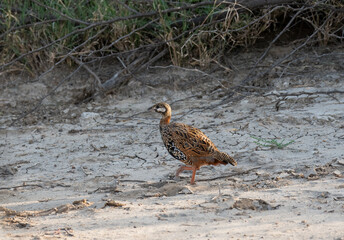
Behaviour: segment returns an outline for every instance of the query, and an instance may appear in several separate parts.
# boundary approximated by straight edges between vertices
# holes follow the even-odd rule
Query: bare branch
[[[70,79],[73,75],[79,71],[82,66],[80,64],[75,70],[66,77],[59,82],[58,85],[53,88],[50,92],[40,99],[32,109],[18,117],[19,118],[14,119],[10,125],[11,126],[13,126],[15,123],[24,118],[35,111],[40,107],[42,103],[47,97],[51,95],[65,82]]]
[[[71,55],[69,56],[80,66],[81,66],[87,71],[94,77],[96,85],[95,83],[95,85],[101,90],[103,90],[101,81],[97,74],[92,71],[87,65]]]
[[[27,24],[15,27],[13,27],[9,29],[0,35],[0,39],[12,32],[22,29],[31,28],[29,27],[34,27],[46,24],[50,24],[55,22],[68,21],[65,19],[50,19],[48,20],[37,22]]]
[[[87,22],[77,19],[71,17],[66,15],[59,11],[38,1],[34,0],[30,0],[32,1],[38,5],[48,9],[56,13],[66,19],[70,20],[70,21],[85,25],[89,25],[92,23],[88,22]]]
[[[283,34],[287,31],[292,23],[293,23],[297,16],[301,14],[305,9],[305,8],[303,5],[294,15],[288,23],[284,28],[270,43],[268,47],[255,64],[253,68],[253,69],[257,67],[257,66],[265,57],[273,45],[282,35]]]
[[[131,8],[126,4],[119,0],[116,0],[114,1],[128,10],[136,14],[139,14],[139,12],[134,9]]]
[[[298,51],[302,48],[306,46],[309,41],[327,24],[328,20],[332,17],[333,13],[332,11],[322,25],[313,32],[302,44],[297,47],[292,51],[288,54],[282,58],[281,58],[273,64],[266,70],[262,73],[252,78],[250,75],[252,74],[253,70],[251,70],[249,74],[247,76],[237,87],[246,86],[248,82],[250,82],[256,79],[259,79],[263,77],[268,73],[274,68],[279,65]]]
[[[241,172],[237,172],[226,175],[224,175],[216,177],[205,179],[199,179],[196,181],[213,181],[218,179],[227,178],[235,176],[247,174],[254,170],[262,168],[260,167],[254,167],[256,168],[252,168]]]
[[[262,95],[264,96],[268,96],[285,97],[294,96],[311,95],[319,95],[324,94],[322,95],[339,94],[344,94],[344,90],[337,90],[331,89],[333,90],[321,91],[308,91],[290,92],[270,92],[266,94]]]

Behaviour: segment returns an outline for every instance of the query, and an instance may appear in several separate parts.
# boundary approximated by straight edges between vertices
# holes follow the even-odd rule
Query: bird
[[[163,142],[167,150],[175,159],[179,160],[185,164],[176,171],[176,177],[178,177],[181,172],[185,170],[189,170],[193,171],[190,183],[191,185],[195,184],[195,179],[196,171],[200,169],[201,166],[208,165],[217,165],[221,164],[225,165],[230,164],[236,167],[237,163],[236,160],[226,153],[219,151],[210,139],[199,129],[182,123],[176,123],[174,122],[170,123],[172,111],[170,105],[164,102],[160,102],[147,109],[156,112],[162,115],[159,126],[160,131]]]

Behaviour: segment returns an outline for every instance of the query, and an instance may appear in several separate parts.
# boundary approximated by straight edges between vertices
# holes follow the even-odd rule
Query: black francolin
[[[170,123],[171,115],[171,107],[166,103],[162,102],[156,104],[149,109],[161,114],[162,116],[160,123],[160,133],[165,146],[170,154],[187,165],[182,166],[177,170],[176,175],[177,177],[184,170],[193,170],[191,181],[191,184],[194,184],[196,171],[200,169],[201,166],[206,165],[217,165],[221,164],[226,165],[229,163],[236,167],[237,162],[230,156],[226,153],[219,151],[207,136],[200,130],[182,123]]]

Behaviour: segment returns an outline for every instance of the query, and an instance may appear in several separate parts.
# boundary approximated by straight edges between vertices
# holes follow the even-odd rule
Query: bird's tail
[[[231,165],[236,166],[237,164],[237,162],[230,156],[226,153],[222,152],[216,152],[215,159],[226,164],[230,163]]]

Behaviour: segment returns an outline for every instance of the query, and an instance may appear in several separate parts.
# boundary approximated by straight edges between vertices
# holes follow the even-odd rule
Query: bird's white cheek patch
[[[167,110],[164,108],[157,108],[156,111],[159,112],[165,112]]]

